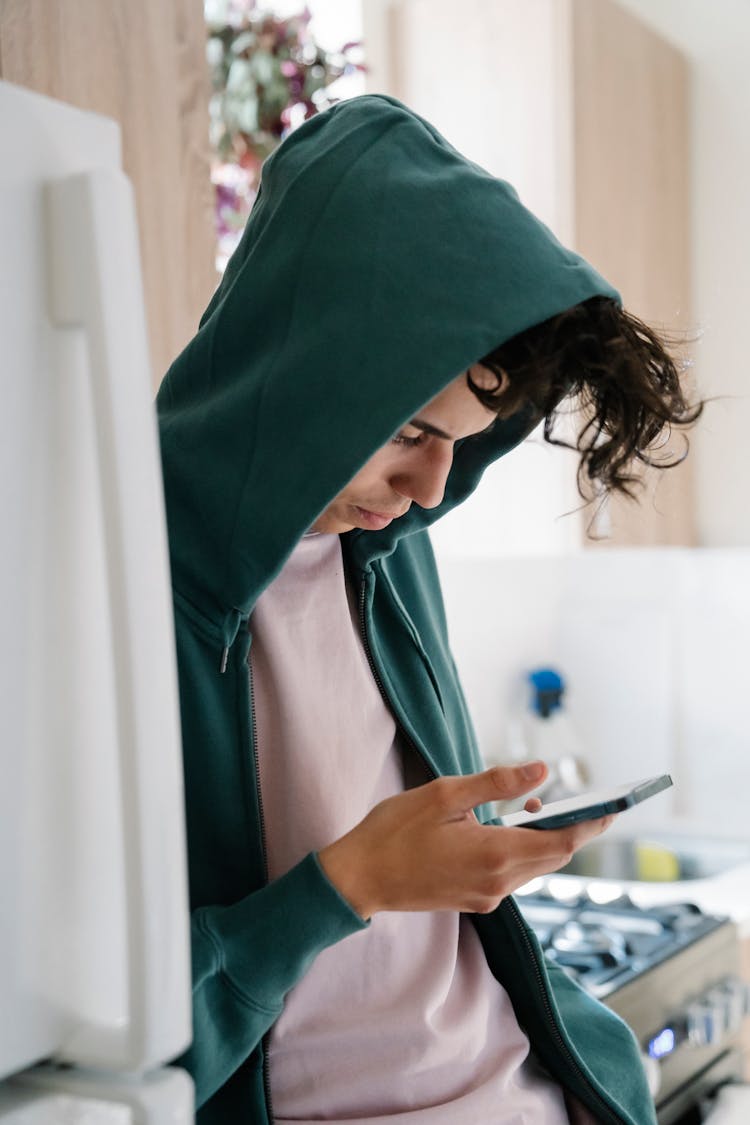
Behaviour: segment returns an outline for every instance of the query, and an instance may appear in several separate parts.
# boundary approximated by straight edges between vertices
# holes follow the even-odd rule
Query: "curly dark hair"
[[[503,419],[529,406],[544,422],[544,440],[580,452],[577,477],[579,493],[586,502],[611,491],[634,497],[641,475],[633,471],[637,463],[666,469],[680,463],[687,454],[687,438],[678,454],[661,451],[673,428],[691,426],[702,413],[704,402],[690,403],[682,386],[678,364],[667,349],[678,342],[661,335],[609,298],[593,297],[513,337],[479,361],[497,375],[504,385],[485,390],[469,378],[469,384],[481,402]],[[562,414],[580,410],[583,421],[575,442],[556,436],[555,424]]]

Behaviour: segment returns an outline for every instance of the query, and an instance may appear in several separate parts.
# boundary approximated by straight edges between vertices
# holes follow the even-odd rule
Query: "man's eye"
[[[417,436],[411,437],[401,432],[396,435],[391,439],[392,443],[402,445],[408,447],[415,447],[421,445],[427,436],[424,432],[420,432]]]

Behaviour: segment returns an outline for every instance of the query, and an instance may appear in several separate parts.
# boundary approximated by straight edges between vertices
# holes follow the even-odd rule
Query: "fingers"
[[[547,767],[542,761],[534,761],[511,767],[496,766],[477,774],[458,777],[444,777],[430,783],[424,788],[431,791],[429,797],[436,796],[445,810],[464,813],[479,805],[499,800],[506,800],[518,797],[539,785],[547,775]]]
[[[574,852],[591,840],[609,828],[616,818],[613,814],[608,816],[599,818],[593,820],[583,821],[563,831],[571,834],[570,838]]]
[[[614,822],[615,816],[609,816],[585,821],[563,828],[534,830],[527,827],[507,828],[503,830],[523,833],[526,844],[522,841],[514,842],[513,847],[524,855],[553,856],[563,854],[569,859],[573,853],[606,830]]]
[[[488,913],[495,909],[503,899],[534,878],[557,870],[568,862],[574,851],[571,841],[560,833],[544,832],[531,832],[526,829],[483,826],[491,845],[485,850],[481,861],[474,865],[472,882],[467,884],[468,898],[465,908],[480,913]],[[528,838],[542,836],[542,841]]]
[[[330,881],[364,919],[381,910],[465,910],[485,913],[496,908],[500,900],[534,877],[550,873],[565,865],[578,848],[610,825],[612,817],[551,831],[538,831],[527,828],[480,824],[470,812],[476,805],[534,787],[547,771],[542,763],[536,763],[538,769],[497,768],[466,777],[446,777],[387,798],[374,807],[353,829],[318,853],[319,863]]]
[[[481,894],[474,897],[472,908],[475,912],[486,913],[496,908],[501,900],[532,879],[558,870],[569,862],[576,851],[591,839],[605,831],[614,822],[614,815],[556,830],[533,831],[523,827],[481,826],[489,847],[484,851],[485,868]]]

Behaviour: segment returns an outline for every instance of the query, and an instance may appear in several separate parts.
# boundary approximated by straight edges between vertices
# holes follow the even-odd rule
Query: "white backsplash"
[[[617,783],[664,771],[673,774],[676,787],[656,803],[628,813],[628,825],[655,829],[663,818],[674,816],[716,833],[750,836],[750,722],[750,549],[652,549],[610,550],[605,548],[561,556],[490,558],[439,557],[452,643],[483,752],[488,760],[503,760],[509,717],[524,695],[524,676],[533,666],[557,666],[567,681],[566,707],[587,755],[594,784]]]

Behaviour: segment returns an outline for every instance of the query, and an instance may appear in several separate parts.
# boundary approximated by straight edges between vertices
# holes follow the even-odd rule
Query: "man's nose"
[[[424,508],[432,508],[438,506],[442,501],[448,476],[452,465],[453,455],[453,443],[439,441],[432,444],[430,449],[419,450],[408,468],[404,469],[392,483],[397,491]]]

